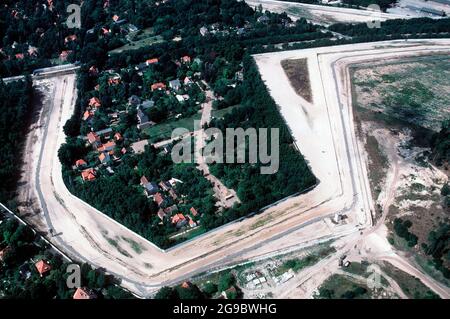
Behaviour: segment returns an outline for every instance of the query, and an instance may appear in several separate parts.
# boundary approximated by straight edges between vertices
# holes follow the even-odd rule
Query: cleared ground
[[[264,12],[266,10],[279,13],[286,12],[292,19],[296,20],[300,18],[304,18],[313,23],[325,25],[330,25],[336,23],[357,23],[373,21],[375,20],[382,21],[389,19],[408,18],[405,14],[401,14],[374,12],[364,10],[317,5],[271,0],[244,0],[249,6],[256,7],[261,4]]]
[[[255,56],[261,74],[285,118],[302,153],[309,162],[314,173],[320,181],[319,185],[310,192],[278,203],[259,215],[220,228],[164,252],[70,194],[62,181],[61,166],[57,157],[57,151],[64,140],[62,126],[73,113],[75,76],[71,75],[54,79],[55,94],[42,113],[46,119],[42,135],[32,146],[41,152],[41,159],[35,163],[37,186],[45,223],[58,235],[52,238],[56,244],[70,254],[99,267],[103,267],[123,281],[122,285],[143,296],[147,296],[163,285],[170,285],[197,274],[235,264],[243,260],[250,260],[267,257],[338,238],[345,237],[335,255],[319,262],[298,277],[303,283],[329,265],[336,263],[340,253],[350,250],[364,238],[363,245],[370,245],[372,251],[378,249],[382,257],[390,260],[406,271],[413,273],[443,297],[450,293],[434,281],[423,275],[402,258],[392,252],[384,237],[371,229],[372,223],[370,214],[373,206],[362,149],[355,135],[349,90],[348,63],[366,59],[378,59],[384,55],[414,55],[422,51],[450,51],[450,40],[431,40],[404,42],[397,41],[386,43],[390,48],[374,48],[381,45],[371,43],[265,54]],[[280,64],[280,60],[307,58],[315,107],[309,110],[291,86]],[[334,225],[328,221],[337,211],[347,216],[346,223]],[[283,294],[288,294],[300,284],[293,280]]]

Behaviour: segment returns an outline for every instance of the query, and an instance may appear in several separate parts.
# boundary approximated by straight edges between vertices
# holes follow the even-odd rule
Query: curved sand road
[[[352,115],[340,106],[339,88],[331,70],[331,60],[323,61],[314,49],[259,55],[255,56],[262,75],[292,130],[294,138],[320,181],[319,185],[310,192],[281,202],[257,216],[228,225],[164,252],[153,245],[70,194],[62,181],[61,166],[57,157],[57,151],[65,138],[61,128],[73,111],[75,75],[67,75],[54,79],[55,91],[53,102],[47,106],[49,115],[43,139],[36,143],[36,149],[41,151],[36,178],[46,223],[57,235],[51,240],[71,255],[100,267],[122,279],[122,285],[143,296],[147,296],[162,285],[175,283],[198,273],[240,261],[312,243],[318,240],[346,235],[371,225],[370,212],[372,206],[365,167],[354,132]],[[313,110],[302,109],[302,100],[287,83],[286,77],[279,64],[280,60],[290,56],[294,57],[305,54],[313,63],[309,63],[315,106]],[[322,222],[324,217],[333,215],[336,211],[344,211],[349,217],[349,224],[331,229]],[[359,50],[373,50],[382,43],[322,48],[318,48],[323,52],[355,52]],[[132,239],[144,250],[139,254],[133,250],[126,240]],[[397,50],[401,44],[396,42],[392,47],[383,50]],[[437,40],[435,42],[448,48],[449,43]],[[117,240],[114,246],[107,238]],[[418,47],[423,46],[418,42],[410,45]]]

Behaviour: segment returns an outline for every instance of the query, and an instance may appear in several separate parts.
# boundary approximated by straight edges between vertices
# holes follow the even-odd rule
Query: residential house
[[[197,223],[189,216],[188,215],[189,222],[188,222],[190,227],[192,227],[192,228],[197,226]]]
[[[89,132],[87,135],[88,142],[95,148],[96,148],[101,145],[100,137],[94,132]]]
[[[197,210],[193,207],[192,208],[191,206],[190,211],[194,217],[198,215],[198,214]]]
[[[145,189],[145,192],[147,196],[150,196],[156,194],[159,190],[159,188],[157,184],[153,182],[150,182],[144,185]]]
[[[146,100],[142,102],[141,107],[144,110],[154,107],[155,103],[153,100]]]
[[[267,16],[265,15],[263,15],[257,18],[257,22],[262,23],[268,23],[270,20],[271,19]]]
[[[167,182],[165,181],[161,181],[158,185],[165,191],[169,191],[171,189],[171,185]]]
[[[161,220],[162,222],[166,216],[167,216],[163,209],[160,208],[158,211],[157,216],[158,214],[158,216]]]
[[[174,189],[171,189],[168,191],[173,200],[177,200],[178,196],[176,193]]]
[[[78,287],[73,296],[73,299],[79,300],[83,300],[96,299],[97,297],[96,293],[93,290],[86,287]]]
[[[120,83],[121,79],[120,75],[116,74],[112,76],[113,77],[108,78],[108,85],[116,85]]]
[[[123,139],[122,135],[118,132],[114,134],[114,137],[115,141],[121,141]]]
[[[90,121],[93,117],[93,113],[92,111],[86,110],[83,115],[83,120],[86,121]]]
[[[4,256],[12,249],[8,246],[6,246],[6,247],[0,250],[0,262],[2,262],[4,258]]]
[[[51,265],[46,261],[42,259],[35,263],[35,266],[37,270],[41,277],[42,277],[52,269]]]
[[[78,168],[82,168],[86,166],[87,165],[86,161],[82,160],[84,159],[80,159],[76,161],[75,166]]]
[[[158,64],[159,60],[156,58],[150,58],[152,59],[147,59],[145,63],[148,65],[157,64]]]
[[[176,225],[177,228],[184,226],[187,222],[186,218],[183,214],[179,213],[172,216],[171,221],[171,223]]]
[[[208,29],[204,26],[202,26],[199,31],[202,36],[206,36],[209,32]]]
[[[101,153],[98,158],[99,158],[99,159],[102,164],[106,164],[110,162],[111,159],[109,153],[105,152],[107,153]]]
[[[116,144],[114,141],[109,141],[107,142],[96,149],[100,152],[109,152],[107,153],[114,151]]]
[[[169,81],[169,87],[174,90],[177,91],[181,89],[181,83],[179,79],[174,79],[176,80]]]
[[[61,61],[66,61],[68,57],[72,52],[71,50],[65,50],[61,52],[59,57]]]
[[[142,176],[140,180],[140,185],[145,187],[145,185],[149,183],[148,178],[147,180],[146,176]]]
[[[138,106],[141,102],[141,100],[138,96],[134,95],[133,95],[128,98],[128,103],[129,105],[134,107]]]
[[[95,171],[92,167],[81,172],[81,174],[83,181],[92,181],[96,179],[96,176]]]
[[[190,85],[194,83],[189,77],[185,77],[183,81],[184,85]]]
[[[95,109],[97,109],[101,106],[101,102],[100,102],[99,98],[95,97],[92,97],[89,101],[89,106]]]
[[[150,121],[147,115],[139,108],[137,112],[137,116],[138,124],[137,126],[139,130],[145,129],[152,126],[154,123]]]
[[[111,138],[111,135],[113,132],[112,128],[107,128],[96,132],[97,135],[103,138],[108,140],[109,139]]]
[[[182,95],[177,94],[176,96],[175,96],[177,100],[179,103],[183,103],[185,101]]]
[[[74,35],[70,35],[65,37],[64,42],[66,45],[68,42],[75,41],[77,40],[77,37],[74,33]]]
[[[184,63],[191,63],[191,57],[186,55],[186,56],[181,57],[181,62]]]
[[[156,83],[155,83],[151,85],[151,90],[152,92],[156,90],[161,90],[166,89],[166,85],[164,83],[160,82]]]
[[[164,195],[158,192],[158,193],[155,194],[153,200],[154,198],[154,200],[159,207],[163,206],[167,201]]]

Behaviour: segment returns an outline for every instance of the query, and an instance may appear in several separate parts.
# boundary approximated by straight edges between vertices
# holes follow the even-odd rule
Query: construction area
[[[274,272],[269,274],[247,273],[248,290],[270,283],[280,285],[279,293],[273,293],[275,298],[311,298],[323,282],[338,269],[343,254],[350,263],[366,260],[386,261],[408,274],[419,278],[428,288],[441,297],[450,298],[450,289],[424,273],[390,245],[387,238],[388,230],[383,221],[387,213],[391,197],[386,198],[381,217],[377,219],[368,171],[368,161],[363,142],[358,137],[354,123],[350,65],[374,60],[408,58],[425,54],[449,53],[450,40],[414,40],[356,44],[262,54],[254,56],[262,77],[288,125],[297,144],[319,182],[314,189],[304,194],[286,199],[273,205],[260,214],[226,225],[164,251],[71,194],[64,183],[57,151],[65,139],[63,126],[73,113],[76,93],[75,74],[66,74],[33,81],[35,86],[45,96],[37,124],[28,135],[26,173],[29,178],[22,183],[28,201],[32,202],[38,214],[24,211],[55,245],[72,257],[102,268],[119,279],[122,285],[143,298],[150,296],[162,286],[175,284],[201,273],[222,270],[240,263],[261,260],[310,248],[333,241],[333,249],[294,273]],[[310,103],[296,93],[280,62],[291,59],[307,59],[311,96]],[[396,185],[391,184],[387,188],[387,192]]]

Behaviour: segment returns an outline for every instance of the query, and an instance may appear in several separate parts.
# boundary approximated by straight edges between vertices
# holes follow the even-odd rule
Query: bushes
[[[403,221],[402,219],[398,218],[397,217],[394,221],[394,230],[396,234],[400,237],[405,239],[407,242],[409,247],[412,247],[416,245],[418,240],[418,237],[410,232],[409,233],[409,229],[412,225],[412,222],[408,220]]]

